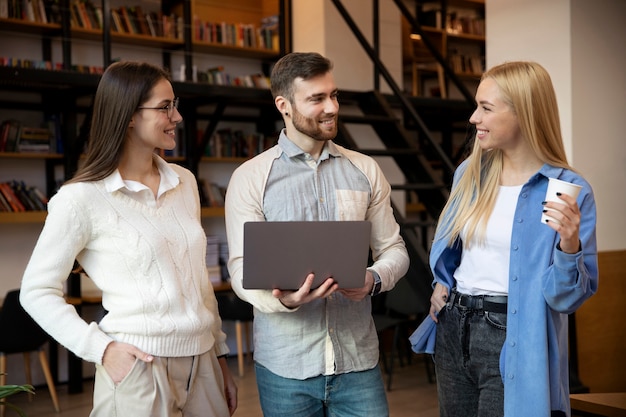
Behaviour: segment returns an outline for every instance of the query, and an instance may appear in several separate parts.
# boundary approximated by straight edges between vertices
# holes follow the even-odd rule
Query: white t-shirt
[[[487,224],[485,240],[481,244],[476,238],[472,241],[469,249],[463,248],[460,265],[454,273],[454,277],[457,282],[457,289],[460,293],[474,295],[484,294],[493,295],[508,295],[508,289],[510,246],[515,210],[522,185],[517,186],[500,186],[495,205]],[[466,237],[465,229],[461,233],[461,237],[464,241]]]

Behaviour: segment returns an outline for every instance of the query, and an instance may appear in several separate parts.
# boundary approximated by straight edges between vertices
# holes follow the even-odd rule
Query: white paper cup
[[[565,203],[557,195],[557,193],[566,194],[574,198],[577,198],[582,186],[553,178],[549,178],[549,182],[546,193],[545,201],[549,201],[561,203]],[[548,212],[542,213],[541,222],[546,224],[547,220],[560,224],[557,220],[548,215],[552,209],[545,207],[543,208]]]

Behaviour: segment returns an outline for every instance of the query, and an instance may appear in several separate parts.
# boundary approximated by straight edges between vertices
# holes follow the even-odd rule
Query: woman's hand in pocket
[[[130,371],[137,359],[147,362],[151,362],[153,360],[153,356],[148,354],[129,344],[114,341],[109,344],[105,350],[103,357],[102,364],[108,374],[115,384],[119,384]]]

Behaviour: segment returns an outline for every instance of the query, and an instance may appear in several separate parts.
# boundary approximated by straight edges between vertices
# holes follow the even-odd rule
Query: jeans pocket
[[[503,313],[485,312],[484,315],[485,321],[490,325],[497,329],[506,330],[507,322],[507,313]]]

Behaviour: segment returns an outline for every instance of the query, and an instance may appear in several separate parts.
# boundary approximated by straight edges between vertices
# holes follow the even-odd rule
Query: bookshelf
[[[165,157],[170,161],[186,166],[197,174],[200,164],[207,165],[218,163],[231,169],[247,158],[233,156],[207,158],[202,152],[211,135],[225,123],[253,123],[253,131],[273,135],[278,114],[272,114],[272,101],[268,89],[245,81],[246,75],[233,76],[238,85],[210,85],[201,73],[213,63],[239,65],[255,77],[266,75],[271,64],[286,51],[289,44],[288,16],[291,3],[287,0],[236,0],[228,2],[212,0],[174,0],[126,2],[122,0],[62,0],[56,3],[33,0],[32,4],[42,12],[36,15],[17,18],[14,10],[0,11],[0,36],[24,36],[31,48],[0,46],[0,122],[10,118],[26,118],[25,123],[41,123],[41,117],[24,116],[22,110],[27,109],[44,114],[55,113],[61,121],[62,153],[0,153],[1,160],[43,160],[45,168],[32,164],[46,179],[46,193],[49,198],[56,190],[53,170],[61,166],[65,177],[69,177],[78,164],[86,136],[85,122],[88,118],[92,98],[103,68],[118,58],[147,60],[170,69],[174,82],[174,89],[181,98],[184,122],[178,136],[185,153]],[[205,25],[211,21],[247,33],[245,41],[207,40],[193,36],[202,21]],[[143,14],[168,18],[172,27],[167,31],[153,32],[140,29],[137,18]],[[0,223],[42,222],[46,214],[24,213],[0,213]],[[135,30],[120,30],[114,20],[114,13],[123,11],[134,14]],[[223,208],[211,207],[202,210],[203,216],[212,218],[223,216]],[[262,43],[257,37],[268,20],[271,27],[263,38],[270,42]],[[13,178],[11,172],[0,168],[0,182]],[[44,5],[57,4],[56,9],[43,12]],[[216,116],[215,106],[229,110]],[[107,7],[112,14],[101,13]]]
[[[484,0],[423,0],[415,2],[415,16],[421,27],[422,35],[412,29],[406,19],[403,19],[403,65],[405,69],[405,90],[414,96],[452,98],[463,98],[456,87],[449,79],[427,46],[429,42],[449,65],[454,73],[471,91],[476,88],[485,64],[485,7]]]

